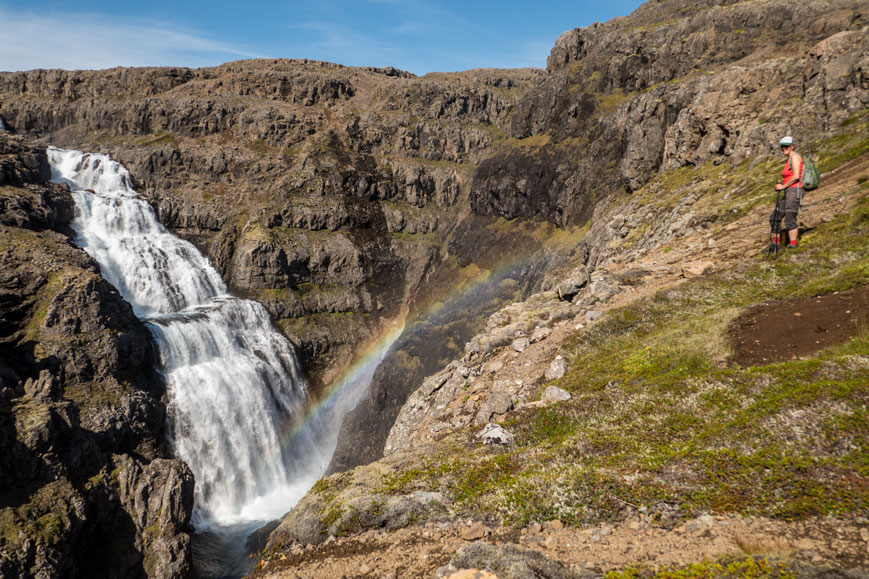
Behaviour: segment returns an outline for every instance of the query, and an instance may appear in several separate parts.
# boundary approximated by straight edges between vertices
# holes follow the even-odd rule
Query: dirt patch
[[[771,302],[755,306],[736,320],[731,328],[731,338],[736,351],[730,362],[746,366],[763,365],[793,359],[812,354],[824,348],[844,343],[866,328],[869,321],[869,286],[862,286],[845,291],[806,299]]]

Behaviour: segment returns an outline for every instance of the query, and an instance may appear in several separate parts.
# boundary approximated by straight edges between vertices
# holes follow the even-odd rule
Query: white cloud
[[[336,61],[340,63],[361,66],[376,66],[393,65],[396,58],[403,54],[399,47],[380,38],[362,33],[346,26],[332,22],[314,21],[288,26],[288,28],[302,30],[314,34],[316,38],[309,41],[305,47],[305,51],[316,54],[315,59]]]
[[[180,28],[166,23],[156,22],[138,23],[116,19],[104,15],[61,14],[39,15],[27,12],[14,12],[0,7],[0,70],[11,71],[39,68],[96,69],[119,66],[210,66],[234,59],[257,57],[254,53],[211,39],[199,31]]]

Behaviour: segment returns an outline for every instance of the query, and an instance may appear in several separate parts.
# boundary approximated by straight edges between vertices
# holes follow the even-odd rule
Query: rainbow
[[[301,419],[293,421],[281,436],[281,444],[282,450],[291,445],[295,437],[312,426],[313,422],[327,419],[327,415],[337,410],[341,412],[341,418],[360,400],[372,378],[375,371],[386,355],[389,349],[404,331],[404,315],[399,320],[393,321],[377,338],[367,345],[352,363],[336,378],[327,394],[311,405]],[[334,428],[341,428],[338,423]],[[337,431],[334,436],[337,440]]]
[[[372,341],[363,347],[356,359],[333,382],[327,394],[310,406],[302,418],[293,422],[282,435],[282,449],[291,445],[295,437],[312,426],[314,422],[326,420],[328,415],[338,410],[341,418],[356,405],[362,397],[376,370],[394,343],[402,334],[410,317],[405,313],[391,323]],[[495,270],[473,269],[465,268],[465,274],[446,298],[426,304],[421,308],[417,319],[424,319],[446,314],[480,298],[482,294],[528,264],[539,251],[539,247],[517,255],[506,256]],[[335,430],[333,436],[336,441],[341,422],[332,426]]]

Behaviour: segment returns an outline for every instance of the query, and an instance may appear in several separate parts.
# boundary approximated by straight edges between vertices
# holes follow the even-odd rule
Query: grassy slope
[[[385,493],[401,493],[420,488],[445,491],[458,514],[495,519],[507,525],[554,519],[573,525],[616,518],[627,509],[645,511],[662,518],[681,518],[704,512],[734,512],[789,518],[819,515],[866,516],[869,511],[869,433],[866,406],[869,396],[869,328],[848,343],[804,359],[760,367],[725,367],[728,325],[742,310],[765,300],[817,295],[869,283],[869,182],[845,193],[861,198],[853,210],[805,235],[800,252],[772,261],[751,258],[711,278],[686,283],[614,312],[578,335],[565,347],[572,369],[557,385],[573,393],[573,400],[556,406],[523,412],[505,426],[516,435],[516,445],[506,454],[476,446],[469,431],[448,439],[420,465],[384,479]],[[734,190],[731,203],[740,215],[767,200],[757,187],[746,186],[746,175],[764,171],[708,165],[668,174],[636,194],[666,205],[659,191],[664,187],[674,192],[673,202],[691,188],[701,189],[713,170],[717,190]],[[817,145],[820,169],[828,171],[866,151],[866,115],[858,115],[839,135]],[[700,195],[695,210],[721,214],[720,197]]]

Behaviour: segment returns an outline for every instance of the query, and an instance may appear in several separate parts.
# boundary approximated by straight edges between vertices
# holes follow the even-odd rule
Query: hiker
[[[788,158],[782,173],[782,181],[775,185],[775,190],[784,193],[770,217],[772,232],[771,250],[777,251],[781,246],[780,234],[782,216],[784,219],[784,225],[787,232],[787,243],[786,248],[793,249],[797,248],[798,232],[797,217],[804,191],[801,179],[804,162],[803,157],[795,151],[794,140],[792,136],[785,136],[778,142],[783,155]]]

